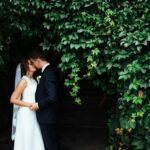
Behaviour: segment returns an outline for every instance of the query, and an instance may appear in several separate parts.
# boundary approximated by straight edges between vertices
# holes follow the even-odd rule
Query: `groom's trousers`
[[[60,147],[58,135],[57,131],[56,124],[41,124],[40,122],[40,126],[43,139],[45,147],[45,150],[60,150]]]

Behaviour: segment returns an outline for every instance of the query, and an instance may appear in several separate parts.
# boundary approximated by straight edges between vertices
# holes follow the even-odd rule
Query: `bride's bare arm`
[[[26,101],[21,101],[19,98],[23,92],[26,87],[27,83],[23,78],[18,84],[14,91],[13,92],[10,99],[10,102],[17,105],[27,107],[31,107],[32,103],[24,102]]]

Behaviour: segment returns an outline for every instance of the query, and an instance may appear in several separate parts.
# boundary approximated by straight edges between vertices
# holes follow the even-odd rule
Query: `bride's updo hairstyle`
[[[27,57],[23,59],[22,58],[21,65],[21,72],[22,76],[25,75],[27,70],[28,70],[29,66],[29,58]]]

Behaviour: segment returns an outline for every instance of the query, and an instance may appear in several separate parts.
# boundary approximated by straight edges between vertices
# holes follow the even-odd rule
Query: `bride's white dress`
[[[17,121],[15,138],[14,145],[14,150],[44,150],[44,145],[40,129],[39,125],[36,118],[36,113],[32,111],[27,107],[20,107],[18,112],[17,113]],[[26,80],[27,84],[27,85],[22,95],[22,101],[24,101],[34,103],[35,101],[35,93],[37,85],[36,81],[33,79],[28,78],[27,76],[23,76],[22,79]]]

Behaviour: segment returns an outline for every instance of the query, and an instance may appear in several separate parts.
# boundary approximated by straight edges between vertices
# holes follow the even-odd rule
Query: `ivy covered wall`
[[[51,0],[52,1],[42,0],[1,0],[0,5],[0,19],[2,23],[0,25],[0,36],[1,64],[5,58],[5,53],[9,46],[15,39],[15,34],[19,32],[22,38],[34,39],[37,38],[41,47],[45,50],[53,50],[62,56],[59,65],[61,70],[68,73],[64,84],[70,88],[70,95],[74,97],[76,102],[80,104],[81,102],[78,92],[80,89],[79,83],[82,79],[86,78],[92,81],[97,86],[109,94],[117,93],[119,96],[117,105],[108,123],[108,125],[110,132],[110,144],[108,149],[138,149],[136,150],[150,149],[150,106],[149,102],[150,96],[150,30],[150,10],[149,12],[150,4],[149,0],[121,0],[123,1],[117,0],[112,1],[108,0]]]

